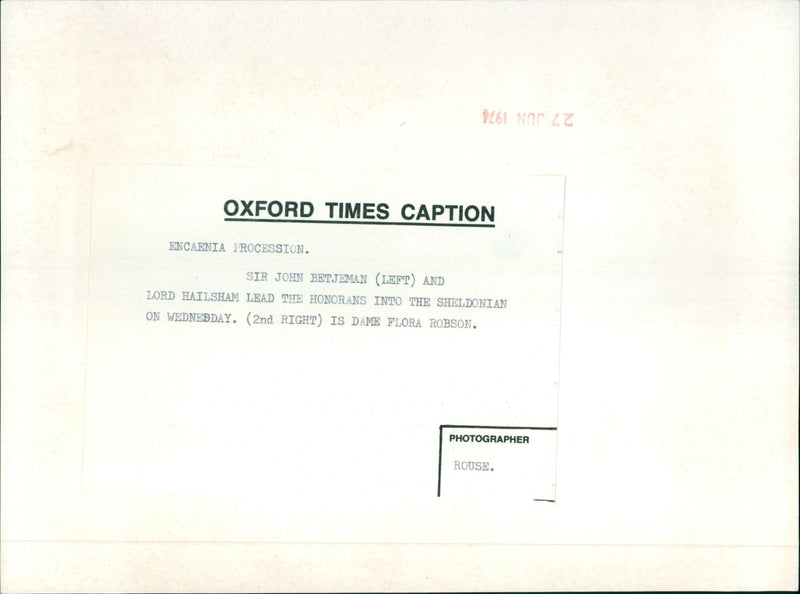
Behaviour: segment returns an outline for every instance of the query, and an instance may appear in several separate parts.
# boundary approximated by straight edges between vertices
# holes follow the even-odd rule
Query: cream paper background
[[[514,589],[797,589],[798,6],[790,2],[422,3],[2,3],[2,591]],[[340,529],[338,539],[274,539],[263,527],[277,523],[291,532],[294,518],[315,516],[313,510],[273,505],[245,493],[171,494],[92,492],[81,488],[92,168],[97,163],[295,169],[556,174],[566,176],[557,505],[550,507],[440,505],[443,531],[434,539],[401,534],[418,509],[406,500],[378,501],[362,510],[321,508],[315,519],[323,526],[354,512],[398,538],[370,540],[370,531]],[[575,113],[573,128],[483,125],[482,109]]]
[[[401,539],[436,540],[449,531],[451,519],[436,498],[440,424],[445,423],[516,426],[555,426],[557,421],[558,367],[564,180],[562,176],[518,176],[384,172],[98,165],[93,168],[92,221],[84,415],[82,489],[156,493],[242,493],[273,510],[288,502],[287,514],[265,513],[249,530],[253,537],[286,540],[354,538],[385,541]],[[496,207],[495,228],[474,228],[225,222],[222,205],[228,196],[305,200],[325,211],[324,200],[387,201],[395,223],[404,201],[490,203]],[[524,447],[468,447],[471,456],[486,455],[499,465],[495,474],[472,476],[495,492],[491,497],[476,485],[447,488],[448,498],[462,494],[468,500],[488,499],[462,521],[461,529],[477,538],[487,529],[523,543],[529,535],[517,516],[502,509],[501,500],[554,499],[555,434]],[[506,309],[439,308],[436,297],[494,296],[508,300]],[[270,241],[304,245],[302,254],[236,253],[236,243]],[[226,240],[226,253],[168,251],[170,239]],[[229,312],[233,323],[169,323],[170,312]],[[313,283],[310,275],[324,271],[366,273],[368,285]],[[182,301],[182,291],[239,291],[240,303]],[[312,304],[312,295],[364,295],[364,306]],[[430,329],[429,319],[472,319],[469,329]],[[376,284],[379,275],[414,274],[413,286]],[[385,521],[386,508],[399,502],[415,511],[398,521]],[[268,305],[246,303],[248,292],[271,291],[276,303]],[[281,318],[288,314],[315,316],[315,325],[283,325]],[[381,327],[352,327],[352,316],[379,316]],[[390,317],[420,319],[421,328],[392,328]],[[147,290],[175,290],[176,300],[146,300]],[[400,297],[404,306],[374,306],[376,296]],[[245,282],[247,270],[267,271],[268,282]],[[274,317],[274,325],[250,326],[251,314]],[[304,273],[303,283],[276,280],[280,272]],[[424,287],[425,274],[443,275],[444,286]],[[410,296],[429,296],[432,307],[410,307]],[[282,304],[284,294],[301,294],[303,304]],[[495,457],[515,450],[526,457],[502,461]],[[333,313],[345,318],[342,327],[330,324]],[[146,322],[146,312],[160,314],[160,322]],[[445,467],[442,482],[455,482]],[[332,220],[317,212],[312,220]]]

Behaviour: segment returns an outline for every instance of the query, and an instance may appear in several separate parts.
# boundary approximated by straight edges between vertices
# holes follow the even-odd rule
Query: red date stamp
[[[548,125],[552,127],[573,127],[574,123],[573,119],[575,114],[567,112],[553,112],[549,114],[543,112],[523,111],[512,112],[511,118],[509,112],[504,110],[496,110],[482,109],[483,124],[490,125],[508,125],[510,120],[517,126],[539,127]]]

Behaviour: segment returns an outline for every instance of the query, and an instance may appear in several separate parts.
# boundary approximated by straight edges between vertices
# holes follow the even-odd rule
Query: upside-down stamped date
[[[525,111],[512,111],[489,109],[484,108],[482,111],[482,122],[486,125],[513,125],[531,127],[542,127],[547,126],[572,128],[575,123],[575,114],[568,112],[547,112]]]

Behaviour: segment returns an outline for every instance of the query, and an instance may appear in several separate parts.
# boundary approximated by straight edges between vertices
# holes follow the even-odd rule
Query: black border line
[[[226,222],[290,223],[313,224],[333,224],[356,225],[382,225],[405,226],[449,227],[460,227],[464,228],[468,227],[479,228],[495,228],[495,223],[436,223],[401,221],[376,221],[342,220],[322,220],[300,219],[284,219],[227,217],[223,219]]]
[[[442,447],[442,430],[444,426],[440,425],[439,432],[439,453],[438,472],[437,495],[437,497],[440,497],[441,487],[441,469]]]
[[[516,429],[539,430],[557,430],[557,427],[539,427],[517,426],[494,426],[472,425],[456,425],[444,424],[439,426],[442,428],[472,428],[495,429]]]

